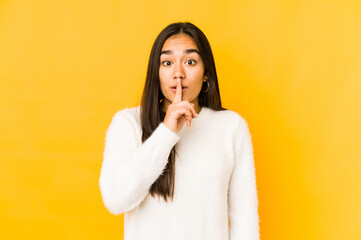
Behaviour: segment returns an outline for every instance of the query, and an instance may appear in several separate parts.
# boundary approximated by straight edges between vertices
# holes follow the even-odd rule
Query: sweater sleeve
[[[177,134],[173,132],[162,123],[157,127],[149,138],[143,143],[139,144],[140,140],[137,137],[134,125],[136,121],[131,121],[125,110],[116,113],[111,122],[106,132],[105,146],[104,149],[103,161],[100,173],[99,184],[102,197],[104,204],[109,211],[114,214],[118,214],[123,213],[132,209],[140,204],[149,192],[150,187],[162,173],[168,161],[168,157],[172,148],[180,138]]]
[[[241,117],[240,120],[240,132],[238,132],[238,144],[234,167],[230,181],[228,195],[228,206],[229,210],[230,226],[229,230],[230,240],[236,240],[240,239],[245,240],[259,240],[259,227],[258,204],[255,170],[255,165],[254,161],[253,148],[247,122]]]

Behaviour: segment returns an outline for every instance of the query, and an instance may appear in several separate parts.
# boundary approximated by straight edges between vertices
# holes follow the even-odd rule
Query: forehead
[[[179,34],[170,37],[166,40],[163,46],[162,50],[174,50],[179,49],[190,48],[199,50],[196,44],[192,38],[192,37],[189,36],[185,34]]]

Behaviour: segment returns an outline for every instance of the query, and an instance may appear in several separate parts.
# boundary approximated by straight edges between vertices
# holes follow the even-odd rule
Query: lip
[[[171,90],[174,92],[176,92],[176,87],[171,87]],[[187,87],[182,87],[182,91],[183,93],[186,89],[187,91]]]

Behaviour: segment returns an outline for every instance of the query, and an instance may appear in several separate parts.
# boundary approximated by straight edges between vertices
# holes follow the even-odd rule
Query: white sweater
[[[125,213],[124,220],[124,240],[259,240],[259,230],[258,202],[252,142],[247,123],[239,114],[231,110],[215,111],[207,107],[203,107],[198,117],[193,119],[190,128],[185,124],[182,130],[177,134],[173,132],[162,123],[158,126],[150,137],[143,144],[141,143],[140,106],[132,108],[126,108],[117,112],[114,116],[106,133],[104,156],[99,182],[103,201],[107,209],[114,214]],[[175,144],[177,153],[175,161],[175,180],[174,199],[166,202],[160,197],[153,198],[149,193],[150,187],[162,172],[167,163],[170,152]],[[229,228],[228,216],[230,220]]]

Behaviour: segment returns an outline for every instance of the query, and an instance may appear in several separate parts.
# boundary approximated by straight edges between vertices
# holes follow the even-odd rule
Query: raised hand
[[[163,123],[171,130],[176,133],[178,133],[183,127],[185,123],[186,120],[187,122],[187,126],[191,126],[191,121],[194,117],[198,117],[198,115],[194,108],[194,104],[189,102],[188,100],[182,101],[182,87],[180,79],[178,77],[177,82],[176,94],[172,103],[168,107]]]

